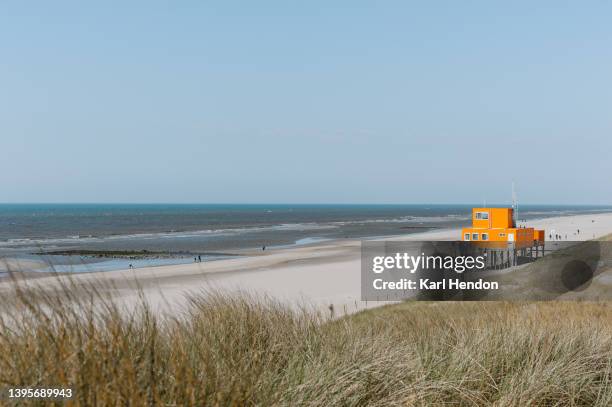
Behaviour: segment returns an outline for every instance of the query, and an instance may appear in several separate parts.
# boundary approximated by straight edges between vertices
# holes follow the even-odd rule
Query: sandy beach
[[[381,305],[385,302],[365,302],[360,300],[360,240],[338,240],[296,247],[262,250],[247,250],[238,252],[239,257],[217,261],[104,272],[83,273],[72,276],[77,283],[108,282],[114,284],[113,296],[128,306],[139,300],[139,287],[153,307],[161,312],[176,313],[186,302],[186,296],[190,293],[213,289],[229,292],[239,291],[257,295],[267,295],[286,303],[326,310],[333,306],[334,312],[343,314]],[[530,221],[529,226],[546,229],[547,237],[550,232],[560,234],[564,240],[579,241],[599,238],[612,233],[612,213],[556,217]],[[408,240],[417,241],[440,240],[459,240],[460,234],[459,229],[446,229],[384,238],[383,240]],[[28,280],[47,288],[56,284],[56,277],[44,277]],[[0,290],[10,290],[11,282],[2,282]],[[25,271],[26,265],[22,264],[21,269]]]

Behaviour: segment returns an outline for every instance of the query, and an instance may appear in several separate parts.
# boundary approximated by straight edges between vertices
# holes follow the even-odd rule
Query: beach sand
[[[45,268],[49,266],[44,262],[40,260],[25,259],[7,258],[0,258],[0,273],[5,272],[9,270],[22,270],[28,272],[34,272],[37,270]]]
[[[315,309],[340,315],[386,304],[383,302],[365,302],[360,300],[360,240],[337,240],[297,247],[241,251],[239,257],[229,259],[199,263],[152,267],[130,270],[84,273],[71,276],[77,284],[101,281],[113,284],[112,295],[129,309],[140,299],[139,289],[157,312],[173,314],[180,312],[187,301],[187,294],[213,289],[228,292],[239,291],[257,295],[266,295],[295,306],[311,307]],[[587,240],[601,237],[612,233],[612,213],[556,217],[530,221],[527,225],[546,230],[546,237],[552,231],[571,241]],[[380,240],[411,241],[460,240],[460,229],[446,229],[386,238]],[[28,280],[28,284],[37,284],[43,287],[54,287],[58,277],[45,277]],[[596,277],[612,285],[609,271]],[[12,290],[10,281],[0,282],[0,291]]]

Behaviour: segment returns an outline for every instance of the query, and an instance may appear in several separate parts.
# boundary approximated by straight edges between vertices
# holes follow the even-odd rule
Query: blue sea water
[[[395,235],[416,232],[434,228],[456,227],[468,223],[472,205],[310,205],[264,204],[243,205],[237,204],[0,204],[0,256],[58,250],[82,249],[93,250],[143,250],[171,252],[182,262],[193,260],[192,254],[213,255],[238,249],[303,244],[332,239]],[[520,208],[519,217],[527,219],[582,213],[610,212],[612,207],[588,206],[524,205]]]

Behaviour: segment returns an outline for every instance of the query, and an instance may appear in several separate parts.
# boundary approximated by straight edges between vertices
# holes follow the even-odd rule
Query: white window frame
[[[488,241],[489,235],[488,233],[482,233],[481,240],[484,241]]]
[[[480,220],[489,220],[489,212],[487,212],[479,211],[475,213],[475,219]]]
[[[479,234],[477,233],[472,233],[472,240],[474,241],[478,241],[479,239]]]
[[[465,241],[469,241],[471,240],[470,237],[470,233],[464,233],[464,239]]]

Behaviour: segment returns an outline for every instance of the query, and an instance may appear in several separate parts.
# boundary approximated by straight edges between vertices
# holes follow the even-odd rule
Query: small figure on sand
[[[133,269],[133,267],[134,269],[133,264],[130,263],[129,265],[129,269]]]
[[[203,261],[201,259],[201,255],[198,255],[198,262],[199,262]]]
[[[262,251],[265,251],[266,250],[266,246],[264,246],[266,245],[262,246]]]

